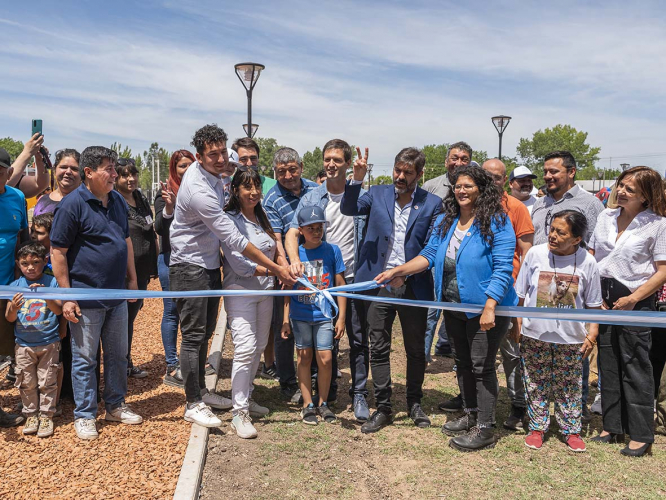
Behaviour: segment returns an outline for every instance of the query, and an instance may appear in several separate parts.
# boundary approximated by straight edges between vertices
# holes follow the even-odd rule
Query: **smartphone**
[[[40,119],[33,119],[32,122],[32,133],[33,137],[36,133],[38,133],[43,136],[42,127],[42,120]]]

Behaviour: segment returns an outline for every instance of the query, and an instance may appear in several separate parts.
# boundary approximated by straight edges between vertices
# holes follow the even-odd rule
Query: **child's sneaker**
[[[42,415],[39,419],[39,428],[37,434],[38,437],[43,438],[52,436],[54,432],[54,427],[52,419],[48,416]]]
[[[28,417],[22,431],[23,435],[31,435],[37,433],[39,428],[39,418],[35,415]]]
[[[574,452],[586,452],[586,446],[579,434],[569,434],[566,438],[566,442],[568,449]]]
[[[247,411],[241,411],[232,418],[231,427],[235,430],[238,436],[243,439],[251,439],[257,437],[257,432]]]
[[[541,449],[543,444],[543,440],[544,432],[543,431],[531,430],[525,439],[525,445],[529,448],[537,450]]]
[[[317,412],[314,404],[310,403],[307,407],[303,407],[301,411],[302,423],[309,425],[318,425]]]
[[[327,423],[334,423],[337,419],[336,415],[332,412],[326,403],[323,403],[317,408],[319,416]]]

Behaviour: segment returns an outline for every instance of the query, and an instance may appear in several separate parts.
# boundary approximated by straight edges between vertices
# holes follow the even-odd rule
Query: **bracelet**
[[[590,339],[588,335],[586,335],[585,338],[587,340],[594,346],[598,344],[597,343],[595,340]]]

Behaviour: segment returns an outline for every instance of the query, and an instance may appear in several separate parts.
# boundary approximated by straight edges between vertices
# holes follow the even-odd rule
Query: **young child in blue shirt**
[[[333,320],[326,318],[316,304],[313,295],[300,295],[285,298],[285,318],[281,333],[285,340],[293,331],[297,352],[297,373],[303,400],[301,415],[303,423],[315,426],[318,422],[318,415],[327,422],[331,423],[335,421],[336,417],[326,404],[332,375],[332,352],[334,339],[340,339],[345,332],[346,306],[346,298],[338,297],[339,312],[334,325]],[[319,206],[309,206],[301,209],[297,215],[300,233],[304,241],[299,247],[299,257],[305,268],[305,273],[310,283],[319,289],[345,285],[344,273],[345,267],[341,251],[338,246],[323,241],[326,220],[324,211]],[[316,356],[318,371],[319,406],[315,407],[312,400],[311,367],[313,354]],[[301,285],[295,284],[294,289],[306,289]]]
[[[29,294],[16,293],[7,304],[5,316],[8,321],[15,322],[15,342],[16,384],[20,391],[26,423],[23,429],[24,436],[37,433],[38,437],[47,437],[53,434],[53,416],[56,410],[57,384],[60,348],[59,323],[58,315],[62,313],[62,301],[29,298]],[[23,276],[9,286],[26,287],[58,287],[56,279],[43,273],[48,258],[46,248],[40,242],[28,242],[19,248],[17,255],[17,263]]]

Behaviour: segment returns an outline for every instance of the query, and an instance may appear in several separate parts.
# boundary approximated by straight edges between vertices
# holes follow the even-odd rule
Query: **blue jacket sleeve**
[[[436,221],[432,224],[431,224],[429,240],[426,246],[419,254],[427,259],[429,263],[429,269],[434,266],[438,248],[441,244],[442,236],[438,230],[434,229],[439,227],[444,215],[440,215],[432,220]]]
[[[349,216],[368,215],[372,205],[372,188],[359,197],[362,188],[362,184],[351,184],[349,181],[345,186],[345,191],[342,198],[340,208],[341,214]]]
[[[513,283],[513,257],[516,245],[516,240],[514,230],[507,216],[506,222],[502,228],[493,223],[494,238],[494,242],[491,250],[493,269],[489,285],[485,293],[488,297],[496,300],[498,304],[502,302],[509,288]]]
[[[440,214],[442,213],[442,201],[440,197],[433,195],[436,199],[437,205],[433,212],[433,215],[431,220],[431,224],[428,231],[427,238],[430,239],[434,231],[438,226]]]

